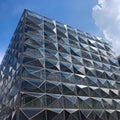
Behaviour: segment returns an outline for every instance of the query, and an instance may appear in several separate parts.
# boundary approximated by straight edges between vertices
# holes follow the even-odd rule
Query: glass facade
[[[115,57],[111,44],[107,41],[96,37],[58,22],[27,10],[25,10],[16,29],[2,62],[0,69],[0,99],[1,105],[0,120],[120,120],[120,69],[118,61]]]

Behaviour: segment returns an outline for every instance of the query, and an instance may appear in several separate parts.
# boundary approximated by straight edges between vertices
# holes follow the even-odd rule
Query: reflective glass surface
[[[96,37],[58,22],[27,10],[25,10],[22,16],[15,32],[10,43],[0,67],[0,120],[120,120],[120,70],[118,60],[116,59],[110,43],[107,41]]]

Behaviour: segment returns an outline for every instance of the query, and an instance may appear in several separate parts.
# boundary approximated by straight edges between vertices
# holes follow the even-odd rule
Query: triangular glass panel
[[[37,60],[33,60],[24,64],[24,66],[27,66],[36,67],[36,69],[41,69],[38,67],[44,67],[45,66],[44,59],[40,58],[42,59]]]
[[[91,112],[87,118],[89,120],[95,120],[95,115],[94,111],[91,111]]]
[[[43,47],[43,42],[41,43],[37,42],[39,41],[35,39],[26,38],[24,43],[27,45],[31,46],[35,48]]]
[[[104,85],[106,81],[107,80],[103,79],[98,78],[97,81],[97,85],[100,87],[106,87]]]
[[[101,55],[101,60],[104,64],[105,63],[109,64],[109,61],[107,57]]]
[[[45,73],[44,69],[42,69],[33,73],[32,74],[33,76],[39,78],[44,79],[45,77]]]
[[[39,76],[37,76],[29,72],[24,69],[22,71],[22,77],[25,77],[35,79],[39,79]]]
[[[89,46],[89,45],[81,43],[80,45],[81,45],[82,50],[89,51],[90,51]]]
[[[45,43],[45,48],[53,50],[57,50],[56,51],[58,50],[58,46],[57,43],[54,43],[46,40]]]
[[[44,26],[44,30],[46,31],[54,34],[55,32],[54,33],[55,26],[54,25],[50,25],[45,23]]]
[[[119,81],[120,79],[120,74],[117,74],[113,73],[114,79],[114,80]]]
[[[111,71],[109,70],[111,70],[111,66],[108,64],[103,64],[104,71],[105,70]]]
[[[101,62],[101,58],[100,55],[99,55],[92,53],[91,54],[93,60]]]
[[[113,98],[119,99],[120,98],[119,95],[119,91],[117,90],[111,90],[113,89],[109,90],[109,95]]]
[[[112,72],[106,72],[108,71],[105,72],[106,78],[107,79],[114,79],[114,76]]]
[[[29,56],[36,59],[42,58],[44,56],[41,54],[41,50],[40,52],[39,50],[27,45],[28,46],[24,46],[24,53],[22,53],[26,56]]]
[[[118,67],[111,65],[111,68],[112,72],[119,74],[120,74],[120,72],[119,67]]]
[[[72,68],[72,64],[69,64],[64,62],[60,62],[60,65],[61,71],[69,72],[73,72]]]
[[[59,114],[59,113],[54,110],[47,110],[47,119],[50,120],[55,120],[56,118]]]
[[[77,38],[76,33],[68,31],[68,38],[72,40],[77,41]]]
[[[21,101],[22,99],[21,106],[22,106],[36,99],[36,96],[31,95],[29,94],[25,94],[25,93],[21,95]]]
[[[54,70],[50,70],[46,69],[46,79],[50,81],[60,81],[61,80],[61,76],[59,72]]]
[[[71,56],[69,54],[63,53],[59,53],[59,59],[64,62],[71,62]]]
[[[23,56],[23,64],[26,63],[28,63],[35,60],[34,58],[28,57]]]
[[[110,64],[113,65],[118,66],[119,65],[118,60],[113,58],[109,58]]]
[[[54,61],[49,59],[48,61],[48,58],[45,62],[45,64],[46,68],[55,70],[59,70],[59,62],[58,61]]]
[[[35,86],[33,86],[35,85],[28,81],[22,81],[21,88],[22,91],[31,92],[42,92],[40,89]]]
[[[82,43],[88,44],[88,42],[87,38],[80,36],[78,36],[79,42]]]
[[[87,118],[91,112],[90,110],[81,110],[81,113],[84,115],[85,119],[85,120],[89,120]]]
[[[101,88],[101,95],[106,98],[107,98],[111,97],[109,95],[109,89],[105,88]]]
[[[71,46],[75,47],[80,48],[79,42],[73,41],[74,40],[69,40],[69,42],[70,46]]]
[[[112,99],[102,99],[103,104],[106,109],[112,109],[113,102]]]
[[[48,58],[58,60],[59,55],[57,51],[49,49],[46,49],[45,52],[45,57]]]
[[[76,56],[81,57],[81,53],[80,49],[75,48],[71,47],[71,54]]]
[[[77,109],[69,109],[65,110],[65,111],[71,114],[67,115],[66,114],[64,115],[68,117],[68,119],[73,120],[80,120],[79,110]]]
[[[106,73],[102,70],[100,70],[96,69],[96,74],[98,78],[102,78],[106,79],[105,74]]]
[[[86,75],[93,76],[93,77],[96,76],[96,72],[94,68],[91,68],[85,67],[85,71]]]
[[[81,87],[77,85],[76,88],[78,97],[79,96],[88,96],[88,95]]]
[[[93,105],[94,109],[104,109],[104,107],[101,101],[103,99],[99,98],[92,98],[96,101],[95,105],[93,102]],[[99,117],[100,117],[100,116],[99,115]]]
[[[85,35],[87,37],[90,39],[94,40],[94,36],[89,33],[86,32]]]
[[[47,95],[46,98],[46,103],[47,107],[52,108],[62,108],[63,107],[63,103],[61,95],[53,94],[49,95]]]
[[[25,78],[22,79],[28,81],[31,83],[35,86],[38,87],[45,81],[38,79]]]
[[[77,100],[76,102],[77,98],[78,97],[75,97],[71,96],[73,97],[69,96],[64,96],[63,98],[64,104],[64,108],[75,108],[79,106],[76,104]]]
[[[105,110],[101,115],[100,119],[101,118],[103,120],[108,120],[109,118],[108,119],[107,114]]]
[[[28,120],[28,117],[21,111],[20,110],[19,117],[23,120]]]
[[[109,88],[109,84],[108,80],[105,80],[104,86],[107,88]]]
[[[76,74],[74,75],[75,79],[75,83],[82,85],[87,85],[86,76],[84,75]]]
[[[55,24],[53,20],[44,16],[44,24],[47,24],[49,26],[54,26]]]
[[[61,81],[67,83],[74,83],[75,82],[74,79],[74,74],[72,73],[61,72]]]
[[[86,52],[82,50],[81,49],[82,57],[86,58],[91,59],[91,53],[90,52]]]
[[[27,34],[25,34],[25,38],[24,43],[29,44],[27,45],[35,46],[33,45],[37,46],[42,47],[44,46],[44,38],[43,40],[42,36],[38,38],[32,36]],[[43,34],[42,32],[41,34]]]
[[[101,49],[105,50],[104,44],[102,44],[98,42],[97,41],[97,46],[100,50]]]
[[[37,98],[27,103],[23,106],[22,107],[26,108],[30,107],[28,108],[34,108],[32,107],[37,108],[41,108],[45,107],[45,100],[44,95],[43,97]]]
[[[93,52],[97,54],[99,53],[98,48],[91,46],[89,46],[91,52]]]
[[[57,27],[57,35],[63,37],[67,38],[66,31],[65,29],[60,29],[62,28]]]
[[[60,29],[66,29],[65,25],[64,24],[57,21],[56,22],[56,27],[58,27]]]
[[[48,93],[61,94],[61,88],[60,83],[56,82],[46,82],[46,92]]]
[[[74,73],[82,75],[85,75],[85,70],[83,66],[73,65],[73,67]]]
[[[25,32],[25,36],[26,34],[29,38],[37,40],[42,39],[43,39],[44,35],[44,33],[41,29],[41,31],[35,31],[34,29],[28,28],[30,29],[27,28]]]
[[[40,117],[41,119],[42,120],[47,120],[46,115],[46,111],[44,110],[42,111],[38,114],[33,117],[32,120],[39,120]],[[24,119],[23,118],[23,120],[24,120]]]
[[[97,47],[97,42],[93,40],[88,39],[89,46],[90,45],[94,47]]]
[[[118,109],[120,109],[120,100],[118,99],[113,99],[113,108]]]
[[[99,118],[101,117],[103,111],[101,110],[94,110],[94,111],[96,115],[96,119],[101,120],[103,120]]]
[[[46,40],[48,40],[52,42],[56,42],[57,41],[57,37],[56,34],[53,34],[48,32],[44,32],[44,36]]]
[[[99,49],[99,53],[104,56],[107,56],[107,52],[104,50]]]
[[[29,118],[33,118],[31,117],[35,116],[41,112],[42,112],[42,109],[32,109],[22,108],[21,111]]]
[[[60,44],[58,45],[59,51],[59,52],[68,53],[69,55],[70,51],[70,47],[69,46],[65,46],[65,45]]]
[[[93,86],[97,86],[96,82],[97,84],[97,78],[95,77],[88,77],[86,78],[87,80],[88,85]]]
[[[110,88],[117,88],[118,90],[117,84],[119,87],[119,83],[118,85],[115,81],[111,80],[108,80],[108,84]]]
[[[96,68],[102,70],[103,70],[103,66],[102,62],[99,62],[95,61],[93,62],[95,67]]]
[[[40,32],[38,31],[41,31],[40,27],[34,24],[31,25],[33,26],[27,25],[26,24],[24,28],[26,29],[24,29],[25,33],[28,33],[33,32],[37,34]]]
[[[65,110],[65,120],[76,120],[74,116],[72,116],[72,114],[67,110]]]
[[[39,24],[43,23],[43,17],[41,16],[39,16],[30,12],[27,12],[27,13],[26,17],[31,21],[38,25],[41,25]]]
[[[21,92],[22,96],[26,95],[24,96],[26,97],[27,96],[31,96],[36,98],[40,98],[40,97],[45,95],[42,93],[29,92]]]
[[[93,67],[93,63],[92,60],[89,60],[84,58],[83,61],[84,65],[88,67]]]
[[[66,38],[57,36],[58,42],[64,44],[69,45],[69,40]]]
[[[96,96],[102,97],[101,90],[99,87],[97,88],[96,88],[94,92],[97,92],[95,93],[99,95]]]
[[[64,95],[76,95],[76,92],[75,85],[69,84],[62,84],[62,91]]]
[[[33,73],[41,69],[38,67],[36,67],[28,65],[23,65],[23,69],[24,69],[30,73]]]
[[[73,64],[83,65],[83,62],[81,57],[76,56],[72,55],[72,60]]]
[[[65,118],[65,111],[61,109],[53,110],[52,108],[52,111],[55,111],[57,113],[58,110],[59,112],[59,114],[55,116],[56,117],[52,120],[64,120]],[[50,116],[51,116],[51,115],[50,114]]]

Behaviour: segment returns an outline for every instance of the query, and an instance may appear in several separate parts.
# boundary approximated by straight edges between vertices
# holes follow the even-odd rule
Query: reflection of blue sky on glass
[[[48,17],[59,21],[60,22],[68,24],[76,28],[78,28],[84,31],[91,33],[95,35],[99,35],[100,34],[99,31],[95,25],[92,15],[92,10],[93,6],[97,4],[97,0],[0,0],[0,57],[2,56],[7,48],[8,45],[17,25],[19,20],[22,13],[25,8],[41,14]]]

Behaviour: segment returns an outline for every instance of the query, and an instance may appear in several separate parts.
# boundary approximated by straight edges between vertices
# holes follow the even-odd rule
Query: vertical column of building
[[[28,120],[28,118],[31,118],[37,114],[43,111],[44,111],[45,105],[45,97],[44,97],[46,93],[45,92],[45,55],[44,31],[44,24],[43,17],[39,15],[35,14],[31,13],[33,12],[26,11],[25,14],[24,38],[23,43],[23,49],[22,60],[23,58],[22,64],[21,83],[21,89],[20,96],[21,94],[20,100],[21,106],[20,104],[19,113],[19,119],[22,120]]]
[[[0,120],[14,119],[15,120],[16,118],[16,114],[19,107],[19,97],[20,87],[21,71],[22,53],[23,44],[22,43],[24,31],[24,22],[23,24],[24,18],[24,12],[15,31],[11,41],[6,52],[2,62],[1,64],[0,73],[1,78],[0,81],[0,97],[1,107]]]

